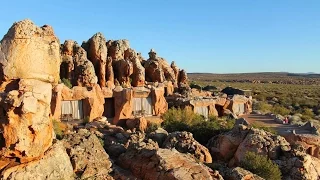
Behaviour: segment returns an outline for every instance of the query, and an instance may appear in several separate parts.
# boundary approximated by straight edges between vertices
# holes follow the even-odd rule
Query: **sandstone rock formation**
[[[137,178],[148,180],[159,179],[209,179],[207,180],[213,179],[208,168],[201,164],[196,163],[194,159],[187,155],[184,155],[172,150],[166,149],[158,149],[157,143],[152,142],[154,141],[149,140],[149,141],[131,144],[126,153],[122,154],[119,158],[117,162],[118,165],[123,168],[131,171],[133,175]]]
[[[144,66],[145,66],[147,78],[148,78],[147,81],[155,82],[159,82],[161,83],[165,81],[165,80],[170,81],[174,82],[172,83],[176,83],[175,81],[176,77],[174,71],[167,62],[166,60],[160,57],[157,57],[157,54],[152,48],[149,53],[149,58],[145,64]]]
[[[175,61],[172,61],[171,66],[172,70],[173,69],[175,76],[175,82],[176,82],[175,86],[177,86],[178,83],[180,78],[179,76],[180,74],[180,70],[176,64]]]
[[[126,59],[124,57],[125,50],[129,49],[130,45],[128,40],[122,39],[123,40],[118,40],[114,41],[110,40],[107,42],[108,54],[108,56],[110,56],[114,62],[118,60]]]
[[[87,178],[96,179],[103,179],[110,178],[109,174],[111,171],[111,166],[112,164],[109,159],[108,155],[103,148],[99,140],[95,135],[84,129],[80,129],[77,133],[68,134],[64,139],[64,143],[66,147],[68,153],[70,157],[73,169],[77,176],[82,179],[89,179]]]
[[[319,179],[320,177],[320,160],[296,149],[294,149],[290,154],[283,157],[279,160],[274,161],[278,164],[278,165],[281,170],[282,173],[284,178],[289,179],[295,180],[306,179]]]
[[[245,138],[247,135],[249,131],[249,129],[245,126],[239,125],[241,126],[236,126],[230,131],[226,133],[216,136],[209,140],[207,146],[213,156],[213,159],[225,161],[223,162],[229,162],[233,157],[238,148],[238,147]]]
[[[179,81],[178,79],[179,86],[188,86],[188,81],[187,74],[185,70],[180,70],[179,75]]]
[[[59,77],[60,56],[59,53],[59,39],[55,36],[52,26],[46,25],[39,27],[37,26],[31,21],[27,19],[25,20],[14,23],[1,41],[0,50],[1,78],[2,80],[23,79],[34,79],[54,84],[58,83]]]
[[[145,84],[145,70],[143,66],[141,64],[141,59],[139,58],[137,53],[132,49],[127,49],[125,52],[125,59],[127,59],[131,61],[133,65],[133,73],[131,76],[132,80],[131,84],[135,87],[143,87]]]
[[[291,133],[284,135],[285,139],[292,145],[301,145],[306,153],[317,158],[320,158],[320,138],[318,135],[306,134],[296,134]]]
[[[87,52],[88,56],[88,58],[93,64],[95,68],[95,71],[98,77],[98,82],[101,87],[105,87],[106,85],[106,72],[107,58],[107,54],[108,52],[106,44],[106,40],[102,33],[96,33],[86,42],[83,43],[82,46]]]
[[[167,138],[162,145],[163,148],[172,149],[174,149],[173,148],[182,153],[188,153],[192,154],[195,158],[202,162],[208,163],[212,163],[212,158],[210,152],[209,154],[209,150],[194,139],[192,133],[183,131],[185,132],[174,132],[169,134]]]
[[[13,158],[17,158],[22,162],[27,162],[41,157],[44,153],[52,145],[53,133],[52,123],[49,118],[52,86],[52,84],[57,84],[59,79],[60,56],[59,49],[59,40],[54,34],[53,29],[49,26],[38,27],[29,20],[24,20],[13,24],[13,25],[0,43],[0,54],[1,71],[3,76],[1,85],[2,95],[0,106],[1,110],[0,119],[1,129],[3,140],[0,146],[1,150],[0,154],[5,157]]]
[[[237,168],[230,169],[227,175],[225,175],[226,179],[231,180],[264,180],[263,178],[259,177],[259,176],[252,173],[251,172],[239,167],[235,167]]]
[[[22,164],[10,167],[5,169],[1,174],[1,179],[41,179],[54,180],[59,179],[72,180],[74,175],[73,169],[67,153],[61,142],[58,142],[53,145],[45,154],[41,159],[27,163],[28,164]]]
[[[74,41],[70,40],[66,40],[62,46],[61,44],[61,51],[62,63],[60,68],[61,72],[60,75],[63,75],[59,78],[63,79],[64,78],[69,79],[72,84],[75,86],[79,86],[90,87],[97,83],[98,81],[93,64],[92,63],[92,62],[87,59],[87,52]],[[71,80],[68,78],[70,78],[71,75]],[[73,69],[72,67],[73,64]],[[65,72],[67,73],[62,73]]]

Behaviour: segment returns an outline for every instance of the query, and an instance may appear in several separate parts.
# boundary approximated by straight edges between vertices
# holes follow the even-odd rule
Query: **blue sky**
[[[81,42],[90,38],[95,32],[102,32],[107,39],[128,39],[132,47],[146,56],[151,47],[157,51],[159,56],[163,57],[169,61],[175,60],[177,65],[189,72],[201,72],[224,73],[280,71],[291,72],[315,72],[320,73],[320,0],[151,0],[113,0],[87,1],[81,0],[73,1],[69,0],[39,1],[30,0],[26,1],[12,0],[1,2],[0,31],[0,37],[5,34],[13,22],[28,18],[32,20],[39,26],[46,24],[52,25],[61,42],[67,39],[72,39]]]

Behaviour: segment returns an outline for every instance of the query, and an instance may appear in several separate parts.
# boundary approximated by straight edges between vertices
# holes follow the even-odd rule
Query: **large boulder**
[[[284,137],[272,134],[272,133],[263,130],[252,128],[251,128],[249,132],[243,141],[242,141],[234,155],[234,159],[230,161],[231,166],[232,165],[237,165],[244,159],[246,152],[254,152],[260,154],[265,155],[271,159],[274,160],[279,159],[282,154],[291,150],[290,144],[286,141]]]
[[[131,82],[134,87],[143,87],[145,84],[145,68],[142,66],[141,61],[142,61],[139,57],[137,53],[132,49],[129,49],[125,51],[125,59],[127,59],[131,61],[133,65],[133,73],[131,76],[132,82]]]
[[[150,140],[144,142],[134,143],[130,145],[126,153],[122,154],[119,158],[117,162],[118,165],[123,168],[131,171],[134,176],[139,179],[149,180],[158,179],[173,179],[171,180],[179,179],[183,180],[200,179],[204,179],[208,180],[213,179],[208,168],[200,163],[197,163],[193,158],[186,154],[182,154],[174,150],[164,149],[159,149],[156,143]]]
[[[231,131],[216,136],[209,140],[207,146],[213,156],[213,158],[217,160],[221,160],[226,162],[230,161],[233,157],[238,148],[241,143],[246,137],[249,131],[249,130],[246,126],[240,125],[236,125]]]
[[[263,178],[259,177],[259,176],[252,173],[251,172],[239,167],[238,167],[228,170],[227,174],[225,176],[226,179],[229,180],[264,180]]]
[[[90,178],[99,179],[110,178],[109,174],[112,170],[111,168],[112,164],[107,153],[105,151],[100,140],[96,136],[85,129],[81,129],[76,133],[67,134],[64,139],[64,143],[71,160],[72,165],[74,171],[79,178],[84,179]]]
[[[57,142],[49,149],[41,159],[27,163],[28,164],[22,164],[10,167],[5,169],[1,174],[1,179],[10,179],[14,180],[31,179],[41,179],[52,180],[61,179],[70,180],[74,179],[74,174],[70,160],[65,148],[61,142]]]
[[[16,86],[18,86],[17,90],[13,90],[5,93],[1,103],[2,114],[0,116],[1,129],[3,133],[4,143],[2,151],[3,156],[12,158],[16,157],[20,159],[20,162],[30,161],[41,157],[47,149],[51,146],[54,132],[53,133],[52,123],[49,117],[52,91],[52,85],[42,81],[30,79],[21,79]]]
[[[192,133],[183,131],[184,132],[174,132],[169,134],[167,138],[162,145],[163,148],[169,149],[173,149],[173,148],[182,153],[188,153],[192,154],[195,158],[201,161],[201,162],[212,163],[212,159],[211,155],[206,147],[202,145],[194,139]]]
[[[281,170],[284,179],[297,180],[302,180],[300,179],[307,180],[320,179],[320,159],[316,158],[304,153],[299,150],[295,150],[285,157],[281,158],[281,160],[277,160],[275,161],[278,165]]]
[[[59,77],[59,68],[61,60],[59,51],[60,47],[59,40],[55,35],[52,27],[48,25],[45,25],[41,27],[36,26],[31,20],[25,20],[14,23],[2,40],[0,44],[0,80],[19,79],[34,79],[51,83],[58,83]]]
[[[106,73],[107,55],[108,51],[107,49],[106,40],[102,33],[96,33],[86,42],[83,43],[82,46],[87,52],[88,58],[93,64],[95,68],[95,71],[98,77],[98,82],[101,87],[105,87],[106,85]]]

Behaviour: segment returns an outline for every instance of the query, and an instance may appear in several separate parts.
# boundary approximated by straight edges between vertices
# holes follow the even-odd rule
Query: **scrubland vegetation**
[[[231,130],[235,122],[235,119],[230,119],[226,117],[219,118],[215,117],[209,117],[209,120],[205,120],[203,116],[196,114],[189,108],[181,109],[172,108],[167,111],[163,116],[164,121],[163,126],[168,132],[181,131],[186,131],[191,132],[196,140],[202,144],[206,144],[210,138],[211,138],[215,135]]]
[[[243,161],[241,161],[241,167],[254,173],[255,174],[259,175],[259,176],[268,180],[281,180],[281,172],[278,166],[270,160],[267,156],[259,155],[253,152],[247,152]]]

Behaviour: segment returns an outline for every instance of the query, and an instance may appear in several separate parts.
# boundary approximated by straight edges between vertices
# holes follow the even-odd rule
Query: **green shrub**
[[[53,128],[56,135],[56,138],[60,140],[63,139],[65,130],[66,130],[66,125],[61,122],[58,121],[54,119],[52,120],[53,126]]]
[[[254,108],[255,110],[259,110],[263,112],[270,112],[272,108],[273,107],[265,102],[259,102],[257,103],[256,103]]]
[[[267,157],[262,155],[259,155],[253,152],[247,152],[244,159],[240,162],[240,166],[245,169],[251,171],[251,172],[260,176],[268,180],[281,180],[281,172],[278,166],[274,163]]]
[[[72,85],[69,79],[63,78],[62,81],[62,83],[66,86],[71,89],[72,87]]]
[[[83,120],[84,125],[85,124],[90,122],[90,120],[89,116],[86,116]]]
[[[285,116],[290,114],[290,110],[280,105],[277,104],[273,107],[272,107],[271,111],[275,114],[279,114]]]
[[[187,107],[183,109],[177,108],[172,108],[167,111],[162,117],[163,117],[164,121],[163,125],[166,126],[170,125],[172,123],[181,122],[182,124],[191,125],[196,124],[202,121],[204,121],[204,119],[202,116],[195,113],[194,112],[190,107]]]
[[[223,132],[228,131],[234,126],[235,120],[225,119],[220,119],[216,117],[210,116],[208,122],[201,116],[195,113],[189,108],[182,109],[178,109],[172,108],[167,111],[163,116],[164,121],[163,126],[168,132],[181,131],[186,131],[191,132],[196,140],[202,144],[206,144],[208,140],[214,136]]]
[[[153,123],[148,123],[147,130],[146,128],[146,133],[150,133],[155,131],[161,126],[159,124]]]
[[[199,89],[197,90],[202,90],[202,87],[199,85],[193,82],[190,83],[190,88]]]
[[[214,136],[222,133],[231,130],[234,125],[235,121],[235,120],[211,120],[207,121],[204,121],[189,127],[190,132],[192,133],[194,138],[200,143],[203,144],[207,144],[208,141]]]

